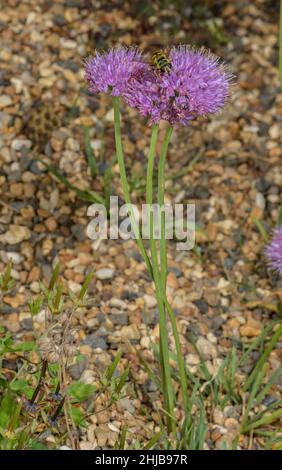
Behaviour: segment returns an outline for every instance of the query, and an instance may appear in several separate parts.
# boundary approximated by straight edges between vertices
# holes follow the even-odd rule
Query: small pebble
[[[102,268],[96,271],[95,272],[95,276],[100,280],[108,280],[113,278],[114,274],[114,270],[110,268]]]

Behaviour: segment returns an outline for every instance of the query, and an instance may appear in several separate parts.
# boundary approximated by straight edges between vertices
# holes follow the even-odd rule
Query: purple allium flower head
[[[217,112],[225,103],[228,97],[231,75],[227,72],[225,67],[219,63],[219,59],[211,54],[203,50],[196,50],[188,46],[179,46],[171,49],[169,56],[169,60],[171,64],[171,71],[162,73],[149,66],[130,80],[128,88],[124,95],[129,105],[138,109],[141,115],[149,117],[151,123],[157,123],[161,120],[166,120],[173,124],[186,124],[195,117]]]
[[[140,71],[145,67],[141,60],[142,54],[135,48],[131,48],[120,47],[101,53],[97,52],[95,56],[85,60],[85,77],[89,84],[89,91],[93,93],[106,93],[110,91],[115,96],[120,96],[127,90],[129,79]]]
[[[280,227],[274,231],[274,235],[272,241],[268,246],[266,249],[266,255],[270,263],[270,265],[282,275],[282,226]]]

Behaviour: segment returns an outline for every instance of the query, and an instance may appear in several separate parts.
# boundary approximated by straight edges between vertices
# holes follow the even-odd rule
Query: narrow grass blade
[[[139,359],[145,370],[148,374],[153,383],[157,386],[160,391],[161,391],[161,384],[159,379],[156,374],[151,368],[147,362],[142,356],[138,350],[136,350],[136,353]]]
[[[2,276],[3,281],[2,281],[4,286],[8,285],[10,281],[11,277],[12,263],[12,262],[13,261],[9,260],[8,264],[4,273],[3,278]]]
[[[112,363],[109,367],[106,373],[106,378],[107,380],[111,380],[118,364],[122,356],[122,352],[120,351],[118,351]]]
[[[188,334],[188,339],[192,345],[198,355],[200,359],[201,370],[204,376],[205,380],[210,381],[212,377],[205,363],[205,361],[202,355],[196,345],[196,342],[192,334]]]
[[[61,312],[61,308],[63,303],[63,299],[62,295],[63,291],[63,287],[62,283],[59,283],[56,290],[54,301],[54,305],[52,311],[52,313],[56,315],[60,313]]]
[[[113,178],[113,167],[117,161],[116,156],[108,166],[104,174],[104,196],[106,203],[107,210],[109,211],[110,207],[110,197],[112,192],[111,189],[111,185]]]
[[[171,176],[167,176],[166,180],[169,180],[178,178],[185,175],[190,172],[193,171],[194,167],[196,164],[202,157],[204,153],[205,152],[199,152],[191,161],[188,165],[184,167],[179,171],[175,173],[171,173],[173,174]]]
[[[267,243],[269,239],[268,235],[261,221],[258,219],[254,217],[253,220],[262,237],[264,241],[265,242]]]
[[[282,224],[282,204],[279,209],[277,221],[277,227],[280,227]],[[281,48],[282,50],[282,46],[281,44]],[[282,40],[281,43],[282,45]],[[281,1],[282,3],[282,0]]]
[[[256,429],[256,428],[271,424],[276,421],[282,417],[282,407],[271,414],[265,416],[259,420],[247,426],[246,425],[245,432]]]
[[[84,297],[91,281],[93,277],[94,273],[92,272],[90,272],[85,279],[80,291],[78,295],[78,299],[81,300],[83,300]]]
[[[128,376],[129,372],[129,366],[127,366],[127,367],[121,376],[121,377],[118,384],[117,383],[116,392],[119,394],[122,390],[124,386]]]
[[[262,402],[265,397],[272,386],[277,382],[279,378],[282,374],[282,366],[281,366],[274,372],[268,380],[266,384],[260,392],[256,397],[256,403],[258,404]]]
[[[253,423],[261,419],[267,414],[268,414],[277,408],[281,408],[282,402],[282,398],[281,400],[277,400],[271,403],[264,409],[251,418],[250,418],[248,423],[248,427]]]
[[[249,414],[255,402],[255,397],[264,377],[267,368],[267,364],[264,363],[262,369],[258,371],[257,377],[256,378],[253,383],[249,396],[247,404],[242,421],[242,432],[246,432],[245,431],[247,425]]]
[[[63,183],[70,189],[76,192],[76,193],[81,199],[86,201],[88,202],[104,204],[104,199],[99,195],[93,191],[89,190],[81,190],[71,183],[69,181],[55,166],[51,165],[49,165],[45,162],[43,160],[39,160],[46,168],[49,172],[53,174],[57,179]]]
[[[148,443],[144,446],[144,450],[149,450],[153,448],[157,442],[161,439],[163,435],[163,431],[160,431],[151,438]]]
[[[86,154],[88,164],[91,172],[91,175],[94,179],[98,174],[98,167],[90,141],[90,137],[89,128],[85,126],[82,126],[83,133],[84,139],[85,152]]]
[[[243,388],[244,392],[248,390],[250,386],[253,382],[259,371],[260,371],[264,364],[267,359],[274,348],[282,333],[282,323],[277,329],[273,335],[267,346],[264,351],[257,363],[255,367],[247,380]]]
[[[272,322],[265,328],[264,328],[260,335],[254,340],[248,348],[243,354],[239,361],[238,365],[241,366],[245,365],[252,351],[257,349],[258,346],[263,346],[265,338],[277,323],[277,321],[273,322]]]
[[[55,285],[57,282],[60,269],[60,265],[58,262],[55,267],[52,274],[49,284],[49,288],[48,286],[49,291],[51,291],[53,290]]]
[[[117,447],[118,447],[119,450],[124,450],[125,448],[127,432],[128,431],[126,427],[122,429],[120,439]]]

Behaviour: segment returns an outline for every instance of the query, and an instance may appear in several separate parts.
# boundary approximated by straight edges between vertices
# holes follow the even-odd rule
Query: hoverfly
[[[159,50],[155,52],[154,52],[152,56],[152,62],[155,67],[162,73],[168,73],[170,72],[172,67],[171,63],[166,55],[163,51]]]

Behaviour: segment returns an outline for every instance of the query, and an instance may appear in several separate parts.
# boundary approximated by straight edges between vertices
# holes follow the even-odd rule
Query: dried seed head
[[[52,350],[54,351],[50,351],[47,355],[47,359],[50,364],[53,364],[58,362],[60,357],[59,350]]]
[[[68,357],[68,358],[72,358],[74,355],[75,357],[75,355],[77,351],[77,347],[73,345],[66,344],[65,347],[65,352]]]
[[[52,338],[54,343],[57,345],[61,343],[62,338],[62,334],[61,333],[57,333],[55,334],[54,334]]]
[[[51,350],[49,349],[52,349],[52,342],[50,338],[47,337],[43,337],[38,340],[38,346],[41,353],[47,352]]]

